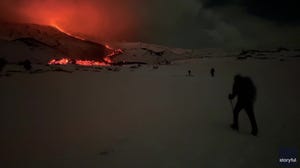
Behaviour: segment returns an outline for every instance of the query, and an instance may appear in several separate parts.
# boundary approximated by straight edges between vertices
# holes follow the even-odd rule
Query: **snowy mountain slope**
[[[167,64],[177,60],[181,60],[195,58],[202,58],[207,56],[212,57],[216,56],[220,57],[230,55],[231,53],[227,51],[225,51],[221,49],[199,49],[195,50],[191,49],[173,48],[165,46],[153,44],[149,44],[140,42],[125,42],[121,43],[115,43],[113,47],[120,48],[125,52],[113,58],[113,61],[116,62],[128,61],[131,62],[144,62],[152,64]],[[235,52],[236,55],[239,52]]]
[[[282,60],[292,58],[296,58],[300,57],[300,50],[294,49],[279,48],[275,49],[263,50],[242,50],[242,51],[235,49],[228,50],[217,48],[195,49],[169,48],[171,47],[162,46],[154,44],[150,44],[138,42],[134,42],[128,43],[128,42],[114,44],[117,47],[123,49],[124,53],[113,58],[113,61],[118,62],[126,61],[133,62],[144,62],[152,64],[166,64],[171,63],[175,61],[198,58],[217,58],[234,57],[239,60],[250,59],[257,59],[261,60],[272,59],[280,59]]]
[[[27,59],[35,63],[47,63],[47,62],[55,57],[63,57],[64,55],[58,51],[53,48],[34,39],[30,38],[23,38],[21,39],[17,39],[12,41],[2,40],[2,43],[0,43],[0,49],[1,55],[0,57],[4,57],[7,61],[13,63],[17,63],[26,59]]]
[[[53,27],[33,24],[13,23],[0,23],[0,39],[2,39],[2,44],[0,47],[4,50],[0,50],[1,56],[10,59],[11,55],[23,55],[22,51],[26,50],[32,50],[29,48],[34,48],[38,46],[32,46],[28,43],[28,39],[35,40],[34,43],[38,43],[42,45],[47,49],[44,51],[40,50],[41,53],[39,54],[37,59],[44,54],[48,57],[49,53],[48,52],[49,49],[54,51],[54,55],[50,58],[55,58],[68,57],[74,59],[78,59],[87,60],[85,59],[94,60],[102,60],[104,56],[108,55],[112,50],[108,49],[103,45],[93,42],[72,37],[64,33]],[[14,48],[13,46],[16,39],[27,39],[27,41],[19,41]],[[33,51],[32,56],[29,57],[34,57],[35,53]],[[6,44],[3,44],[3,40],[6,40]],[[24,43],[24,45],[19,44],[19,42]],[[24,59],[24,57],[19,59]]]

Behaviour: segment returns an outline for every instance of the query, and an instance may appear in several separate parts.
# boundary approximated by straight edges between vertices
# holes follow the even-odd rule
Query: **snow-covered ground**
[[[216,57],[176,61],[170,65],[161,66],[157,69],[153,69],[152,65],[144,65],[140,67],[118,67],[116,72],[108,68],[48,67],[33,65],[33,69],[41,69],[40,73],[27,73],[13,65],[6,66],[0,78],[0,167],[60,168],[92,167],[115,168],[133,167],[150,168],[163,168],[170,167],[174,168],[225,167],[235,168],[242,167],[278,167],[278,152],[281,147],[291,147],[300,149],[299,119],[300,85],[300,59],[295,56],[282,59],[237,59],[233,57]],[[251,77],[257,87],[258,93],[255,111],[259,129],[258,137],[250,136],[250,124],[244,111],[240,115],[240,133],[232,131],[228,126],[232,121],[232,109],[227,97],[231,90],[233,82],[233,76],[238,73]],[[216,76],[211,78],[209,72],[213,66],[216,70]],[[192,71],[192,77],[186,77],[188,69]],[[61,68],[70,71],[53,72]]]
[[[111,47],[123,49],[123,53],[111,58],[114,63],[135,63],[131,65],[100,67],[82,67],[74,65],[61,66],[55,65],[49,66],[45,65],[50,59],[68,56],[74,59],[101,59],[109,49],[100,44],[75,38],[52,27],[29,24],[4,24],[0,29],[0,58],[9,61],[0,74],[0,167],[38,167],[71,167],[100,167],[109,168],[140,167],[144,168],[187,167],[278,167],[278,154],[280,148],[289,147],[299,149],[300,145],[299,125],[300,79],[300,50],[282,48],[266,50],[252,50],[192,49],[173,48],[152,44],[140,43],[114,43]],[[232,120],[232,106],[227,98],[232,88],[233,78],[237,73],[251,77],[257,87],[258,93],[255,109],[259,130],[258,138],[250,135],[250,124],[244,111],[240,115],[240,133],[234,132],[228,127]],[[16,63],[29,59],[33,64],[33,70],[25,71],[23,67]],[[216,68],[216,75],[213,79],[209,73],[211,68]],[[188,70],[192,71],[192,76],[187,76]]]

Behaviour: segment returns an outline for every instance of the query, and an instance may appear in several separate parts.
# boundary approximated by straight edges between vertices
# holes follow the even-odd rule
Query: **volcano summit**
[[[4,22],[0,24],[0,50],[1,56],[10,62],[17,62],[25,59],[29,59],[37,63],[48,63],[50,60],[55,59],[59,60],[65,58],[77,60],[91,60],[95,61],[106,62],[106,57],[114,53],[112,49],[108,48],[104,45],[94,42],[77,38],[63,32],[55,27],[42,25],[33,24],[17,23],[10,23]]]

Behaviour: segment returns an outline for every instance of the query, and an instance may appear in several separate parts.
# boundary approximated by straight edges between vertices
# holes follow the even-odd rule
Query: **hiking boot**
[[[238,127],[236,124],[231,124],[230,127],[234,130],[238,131],[239,128]]]
[[[257,136],[258,132],[257,130],[252,130],[251,133],[253,136]]]

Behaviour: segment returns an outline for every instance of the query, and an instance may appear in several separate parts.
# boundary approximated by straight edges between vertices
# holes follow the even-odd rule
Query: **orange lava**
[[[62,58],[64,59],[60,59],[58,60],[54,59],[48,62],[50,63],[47,64],[52,65],[63,65],[74,64],[82,66],[108,66],[110,65],[104,62],[95,61],[85,60],[79,60],[71,61],[73,60],[66,58]]]
[[[104,56],[104,61],[108,63],[112,63],[111,57],[112,57],[116,55],[118,55],[123,53],[123,50],[119,49],[114,49],[107,44],[104,46],[108,49],[112,50],[113,52],[105,57]]]
[[[107,66],[110,65],[104,62],[93,61],[83,60],[76,60],[76,65],[85,66]]]
[[[105,45],[107,49],[113,50],[111,51],[113,52],[103,58],[104,61],[103,62],[99,61],[89,60],[76,60],[72,61],[72,59],[68,58],[64,58],[56,60],[57,59],[53,59],[48,62],[49,65],[63,65],[74,64],[82,66],[108,66],[113,63],[111,59],[111,57],[124,53],[123,52],[121,49],[114,49],[109,46],[110,45]]]
[[[52,65],[57,64],[61,65],[65,65],[69,63],[70,63],[70,59],[64,58],[63,59],[57,60],[54,59],[49,62],[48,64]]]
[[[67,32],[55,23],[53,23],[50,25],[56,28],[56,29],[63,33],[68,35],[69,36],[82,40],[86,41],[84,40],[87,40],[83,38],[69,33]]]

